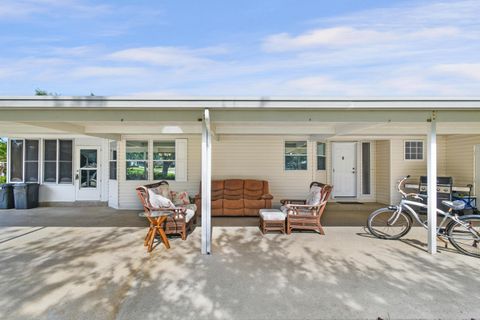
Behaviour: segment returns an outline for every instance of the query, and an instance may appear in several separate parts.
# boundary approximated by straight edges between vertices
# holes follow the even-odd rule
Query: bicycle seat
[[[463,210],[465,207],[465,203],[462,201],[457,200],[453,201],[451,201],[443,200],[442,203],[443,204],[448,207],[454,210]]]

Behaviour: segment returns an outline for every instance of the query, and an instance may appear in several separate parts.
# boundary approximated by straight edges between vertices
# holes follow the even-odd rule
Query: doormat
[[[357,202],[351,202],[341,201],[337,201],[337,203],[342,204],[363,204],[365,203]]]

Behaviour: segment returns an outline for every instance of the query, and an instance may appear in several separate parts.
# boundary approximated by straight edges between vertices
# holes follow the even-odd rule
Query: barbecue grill
[[[449,208],[442,204],[442,201],[445,200],[452,201],[452,197],[453,177],[437,177],[437,208],[443,211],[448,211]],[[419,186],[419,194],[427,195],[427,176],[421,176]],[[426,209],[422,209],[421,213],[426,213],[427,211]],[[426,204],[428,199],[425,199],[421,201]]]

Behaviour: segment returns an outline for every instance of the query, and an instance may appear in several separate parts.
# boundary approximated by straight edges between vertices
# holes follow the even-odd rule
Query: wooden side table
[[[277,209],[259,209],[260,223],[260,228],[263,234],[269,231],[281,231],[282,233],[286,233],[286,228],[285,224],[286,218],[286,214],[281,211]]]
[[[144,242],[144,246],[147,246],[147,251],[152,252],[154,239],[157,234],[159,235],[166,248],[169,249],[170,245],[167,237],[163,228],[164,223],[169,216],[173,214],[171,211],[153,211],[149,216],[144,212],[139,213],[139,216],[145,217],[149,220],[150,224],[149,229],[145,238]]]

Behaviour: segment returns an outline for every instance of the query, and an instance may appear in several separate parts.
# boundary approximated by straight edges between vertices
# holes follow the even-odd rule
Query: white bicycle
[[[413,193],[406,193],[403,189],[405,181],[411,176],[407,176],[399,181],[397,188],[402,196],[401,203],[376,210],[369,215],[367,223],[367,227],[370,233],[376,237],[382,239],[394,240],[402,237],[410,231],[414,220],[424,227],[428,228],[427,221],[422,221],[413,207],[424,208],[428,206],[420,201],[427,197],[424,195]],[[457,249],[461,252],[469,256],[480,257],[480,215],[472,215],[458,216],[457,212],[464,209],[465,203],[461,201],[442,201],[442,203],[450,209],[446,212],[437,208],[437,214],[443,218],[437,228],[437,236],[447,245],[447,240]]]

